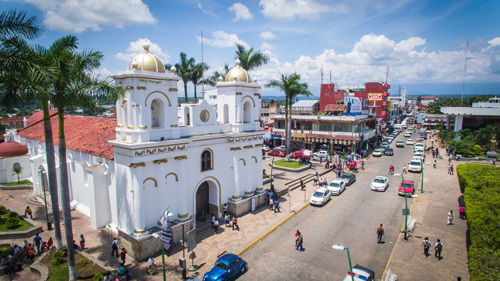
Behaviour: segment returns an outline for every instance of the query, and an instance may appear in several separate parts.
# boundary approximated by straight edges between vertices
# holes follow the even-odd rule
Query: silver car
[[[341,180],[333,180],[327,188],[330,190],[332,195],[340,195],[345,189],[345,182]]]
[[[326,204],[330,199],[331,197],[331,193],[329,189],[323,187],[318,189],[317,189],[311,197],[309,202],[310,202],[311,205],[317,205],[322,206]]]

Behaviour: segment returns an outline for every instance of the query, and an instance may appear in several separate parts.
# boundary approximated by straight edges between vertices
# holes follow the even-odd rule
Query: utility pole
[[[201,50],[202,66],[202,96],[204,100],[205,98],[204,84],[203,80],[204,82],[204,68],[203,51],[203,31],[201,31]],[[195,86],[196,88],[196,85]]]
[[[467,39],[467,44],[465,56],[464,70],[464,74],[462,90],[461,104],[461,108],[463,105],[464,88],[465,86],[466,70],[467,62],[468,48],[469,42]]]
[[[388,80],[389,67],[387,63],[386,77],[385,82],[386,84]]]
[[[332,73],[330,69],[330,84],[332,84]]]
[[[323,64],[320,70],[321,82],[319,83],[323,84]]]

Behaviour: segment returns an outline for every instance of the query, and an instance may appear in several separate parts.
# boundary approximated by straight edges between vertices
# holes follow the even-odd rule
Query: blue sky
[[[148,40],[152,51],[166,63],[177,63],[181,51],[201,62],[200,32],[204,32],[204,59],[211,67],[207,75],[216,70],[221,70],[225,63],[234,66],[235,43],[261,50],[272,58],[268,64],[250,72],[261,83],[295,72],[302,74],[302,80],[308,82],[314,96],[319,95],[320,69],[324,69],[324,81],[328,81],[332,71],[333,81],[341,85],[383,81],[389,64],[388,82],[392,85],[391,93],[395,94],[399,85],[406,86],[410,93],[427,95],[460,93],[463,76],[466,40],[470,40],[466,81],[470,83],[488,83],[492,92],[500,92],[500,67],[500,1],[351,0],[347,1],[303,0],[220,1],[168,0],[1,0],[2,11],[13,9],[25,10],[39,18],[45,27],[45,35],[33,42],[46,46],[64,35],[71,34],[79,38],[80,48],[92,48],[103,52],[105,56],[100,72],[112,74],[126,69],[131,59],[142,50],[142,45]],[[476,87],[466,87],[466,94],[483,94]],[[279,95],[277,91],[264,89],[263,95]],[[194,87],[190,84],[188,88],[191,96]],[[434,91],[434,84],[444,85]]]

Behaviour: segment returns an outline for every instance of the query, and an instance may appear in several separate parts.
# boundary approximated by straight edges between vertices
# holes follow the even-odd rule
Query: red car
[[[275,156],[284,157],[285,155],[286,154],[282,151],[278,150],[273,150],[275,151],[270,151],[268,154],[268,156]]]
[[[296,151],[296,152],[291,154],[291,157],[294,158],[304,158],[304,157],[308,159],[310,158],[310,155],[305,155],[303,151]]]
[[[407,181],[405,180],[404,182],[402,181],[399,188],[398,193],[398,195],[405,196],[405,191],[408,197],[414,194],[415,190],[413,181]]]

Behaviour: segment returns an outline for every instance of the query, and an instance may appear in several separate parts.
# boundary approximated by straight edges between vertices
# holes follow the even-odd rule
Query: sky
[[[236,43],[266,53],[271,58],[267,64],[251,71],[250,75],[262,84],[295,72],[301,75],[301,80],[308,83],[311,93],[318,97],[321,80],[321,68],[324,73],[323,83],[331,82],[341,85],[386,81],[391,85],[391,95],[397,94],[399,86],[405,87],[411,95],[461,94],[467,43],[468,42],[465,94],[490,94],[500,94],[500,2],[496,0],[471,1],[451,0],[432,1],[424,0],[346,0],[338,1],[316,0],[262,0],[258,1],[166,0],[0,0],[2,12],[12,9],[23,10],[38,17],[45,29],[44,35],[31,43],[49,46],[57,39],[70,34],[79,37],[79,50],[92,49],[102,51],[106,57],[98,71],[110,75],[127,69],[131,60],[143,50],[142,45],[146,43],[151,45],[150,51],[167,63],[176,64],[182,51],[197,61],[202,62],[201,32],[203,32],[203,60],[211,67],[204,75],[209,76],[216,70],[221,71],[226,63],[233,67],[235,62]],[[280,91],[263,88],[262,95],[280,95]],[[188,84],[189,96],[193,94],[193,84]],[[179,96],[183,95],[183,85],[179,82]]]

